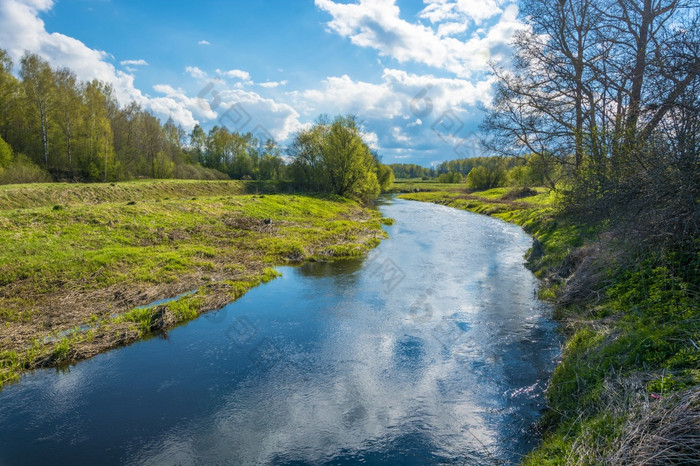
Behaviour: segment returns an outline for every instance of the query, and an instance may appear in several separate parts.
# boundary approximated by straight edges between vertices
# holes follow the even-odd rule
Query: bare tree
[[[593,208],[606,215],[616,208],[624,207],[625,199],[644,191],[642,186],[661,173],[680,170],[675,158],[660,157],[665,148],[687,146],[694,118],[693,92],[697,92],[700,67],[698,56],[698,5],[685,0],[535,0],[523,8],[529,28],[521,31],[514,42],[515,53],[512,67],[494,69],[499,84],[493,110],[483,125],[489,134],[485,144],[496,154],[522,156],[534,152],[539,160],[552,160],[564,169],[559,172],[568,178],[566,185],[573,204]],[[556,188],[558,180],[550,179],[550,185]]]

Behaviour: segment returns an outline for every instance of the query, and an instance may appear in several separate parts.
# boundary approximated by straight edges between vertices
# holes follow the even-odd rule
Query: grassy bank
[[[561,362],[555,370],[547,392],[548,408],[541,423],[544,442],[523,461],[530,465],[599,464],[690,464],[700,458],[700,313],[698,306],[698,240],[690,238],[687,246],[652,254],[636,250],[634,243],[624,239],[610,222],[583,224],[562,214],[553,196],[541,190],[520,193],[503,187],[473,194],[453,186],[448,190],[403,194],[402,198],[437,203],[498,217],[521,226],[536,239],[527,262],[542,282],[539,296],[555,304],[555,318],[561,321],[567,340]]]
[[[343,198],[294,195],[244,194],[248,192],[266,192],[277,187],[245,182],[147,181],[122,183],[78,185],[56,184],[0,186],[0,385],[17,378],[24,370],[76,361],[186,321],[206,311],[222,307],[256,285],[276,277],[272,266],[311,260],[326,260],[361,255],[384,238],[380,214]],[[148,307],[149,302],[178,296],[182,297],[166,304]]]

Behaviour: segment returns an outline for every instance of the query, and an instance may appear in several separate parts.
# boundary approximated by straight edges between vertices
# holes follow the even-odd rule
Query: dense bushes
[[[437,182],[441,183],[460,183],[463,181],[463,177],[461,173],[455,172],[451,172],[447,173],[444,173],[438,176]]]
[[[23,154],[14,155],[10,146],[0,137],[0,184],[32,183],[33,182],[45,182],[51,180],[48,174]]]
[[[49,182],[51,179],[48,173],[37,165],[24,155],[20,154],[13,158],[13,159],[4,169],[0,169],[0,184],[40,183],[43,182]]]

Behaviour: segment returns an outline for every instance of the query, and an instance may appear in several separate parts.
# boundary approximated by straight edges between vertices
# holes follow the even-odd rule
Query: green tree
[[[11,133],[15,133],[19,126],[17,121],[23,115],[19,108],[20,103],[21,87],[20,83],[12,73],[12,60],[4,49],[0,49],[0,135],[6,142],[10,143],[10,139]]]
[[[382,164],[378,162],[377,164],[376,173],[377,179],[379,183],[381,191],[384,192],[388,191],[392,186],[395,180],[393,171],[391,167],[387,165]]]
[[[359,128],[354,117],[350,116],[345,117],[339,116],[330,125],[328,133],[322,142],[321,150],[331,190],[335,194],[366,200],[375,197],[379,194],[380,189],[376,174],[374,170],[375,160],[371,153],[369,148],[362,139]]]
[[[466,183],[468,188],[476,190],[484,190],[502,186],[506,180],[506,172],[501,164],[499,159],[494,159],[489,163],[480,165],[472,169],[467,176]]]
[[[294,159],[291,168],[292,176],[299,187],[312,191],[323,192],[328,190],[328,180],[325,175],[325,165],[321,148],[323,139],[328,128],[326,124],[318,124],[310,129],[301,131],[295,138],[288,150],[290,155]]]
[[[28,107],[32,110],[34,123],[39,126],[44,165],[47,169],[49,168],[50,118],[50,113],[54,103],[55,97],[55,86],[52,71],[50,65],[36,54],[31,54],[27,53],[22,57],[20,73],[23,83],[25,94],[29,104]]]
[[[205,133],[201,126],[198,123],[192,130],[190,134],[190,147],[189,145],[190,158],[192,162],[202,163],[206,162],[204,156],[207,145],[207,138]]]
[[[175,165],[164,152],[160,151],[156,156],[153,167],[154,169],[154,178],[163,179],[172,178],[175,166]]]
[[[362,139],[360,131],[354,116],[338,116],[331,123],[322,117],[313,128],[300,132],[290,147],[290,153],[295,159],[292,165],[292,171],[295,179],[300,186],[316,191],[326,192],[366,201],[377,196],[381,190],[377,177],[376,168],[377,162],[366,143]]]
[[[63,68],[54,72],[54,77],[56,88],[56,104],[53,110],[55,113],[55,119],[62,132],[65,143],[66,156],[68,157],[68,167],[70,180],[74,178],[74,139],[77,131],[79,120],[81,117],[81,98],[75,74],[67,68]]]
[[[95,80],[86,85],[84,91],[85,114],[84,119],[84,157],[89,169],[89,176],[95,180],[106,181],[117,178],[118,165],[114,158],[113,134],[108,114],[109,106],[110,88],[99,81]],[[99,175],[96,173],[99,168]]]
[[[457,172],[447,172],[449,173],[444,173],[438,176],[438,182],[443,183],[460,183],[463,181],[463,177],[461,173]]]

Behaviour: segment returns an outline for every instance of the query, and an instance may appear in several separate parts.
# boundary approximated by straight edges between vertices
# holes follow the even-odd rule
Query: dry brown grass
[[[700,386],[680,392],[665,399],[643,405],[638,408],[637,412],[623,427],[622,434],[616,444],[614,453],[604,460],[606,464],[645,465],[685,465],[700,464]]]

